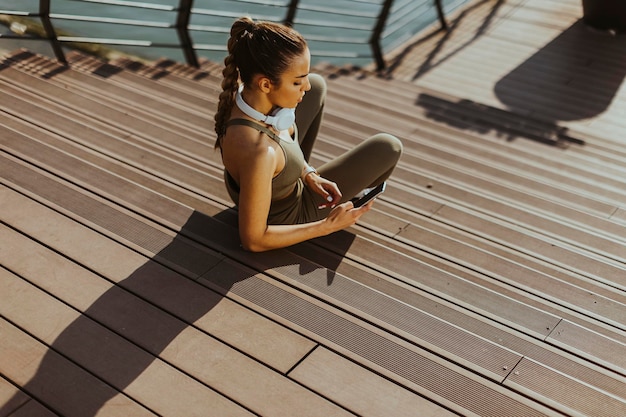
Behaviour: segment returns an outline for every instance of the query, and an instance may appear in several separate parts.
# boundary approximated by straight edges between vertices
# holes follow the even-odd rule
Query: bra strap
[[[244,125],[252,128],[266,134],[272,138],[272,139],[278,143],[280,143],[280,139],[278,135],[267,127],[263,126],[256,122],[247,119],[239,118],[235,118],[237,119],[232,119],[227,122],[226,126],[239,125]]]

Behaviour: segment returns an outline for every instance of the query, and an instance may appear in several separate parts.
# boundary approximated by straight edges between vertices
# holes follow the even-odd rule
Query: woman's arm
[[[239,229],[242,246],[247,250],[257,252],[285,247],[341,230],[354,224],[366,212],[371,208],[370,204],[355,210],[350,202],[339,205],[332,210],[328,217],[322,220],[309,223],[292,225],[267,225],[267,219],[271,203],[271,182],[276,170],[277,160],[276,149],[268,145],[265,149],[246,152],[249,156],[241,155],[240,163],[247,169],[240,171],[239,220]]]

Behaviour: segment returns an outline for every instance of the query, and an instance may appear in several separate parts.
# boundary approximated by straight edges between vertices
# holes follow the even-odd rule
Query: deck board
[[[624,139],[623,36],[612,37],[582,27],[579,0],[473,1],[449,16],[450,32],[425,32],[390,54],[387,74],[320,66],[329,86],[325,120],[311,161],[318,166],[381,129],[401,137],[406,152],[374,208],[354,228],[263,255],[242,251],[236,231],[236,213],[223,185],[220,155],[213,150],[213,116],[220,79],[221,64],[206,63],[198,70],[166,59],[145,65],[124,58],[108,63],[72,51],[68,68],[25,50],[10,53],[0,66],[0,127],[0,202],[2,245],[0,249],[1,304],[0,415],[118,415],[121,406],[125,415],[206,415],[208,408],[219,415],[504,416],[616,416],[626,413],[626,149]],[[50,391],[51,371],[65,374]],[[589,82],[600,74],[610,74],[598,83]]]

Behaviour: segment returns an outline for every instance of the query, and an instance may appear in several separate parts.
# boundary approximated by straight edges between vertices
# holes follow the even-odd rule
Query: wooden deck
[[[385,78],[366,72],[321,68],[329,83],[328,109],[312,165],[318,165],[380,129],[399,136],[406,152],[376,208],[350,230],[282,250],[257,255],[240,250],[235,215],[223,184],[219,155],[213,151],[213,116],[219,85],[219,64],[195,70],[165,60],[148,66],[124,60],[107,64],[73,53],[69,69],[23,49],[7,54],[0,64],[1,187],[0,192],[0,416],[330,416],[439,417],[456,415],[506,417],[559,416],[620,417],[626,415],[626,86],[626,38],[595,32],[582,25],[580,0],[474,1],[450,18],[451,31],[423,34],[390,56],[391,69]]]

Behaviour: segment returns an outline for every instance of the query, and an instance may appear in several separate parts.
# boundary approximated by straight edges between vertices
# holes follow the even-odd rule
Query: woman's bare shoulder
[[[231,125],[222,140],[222,147],[221,145],[223,163],[227,169],[234,177],[238,177],[239,170],[242,166],[251,169],[254,167],[264,166],[273,172],[276,168],[276,144],[273,140],[263,133],[246,125]]]

